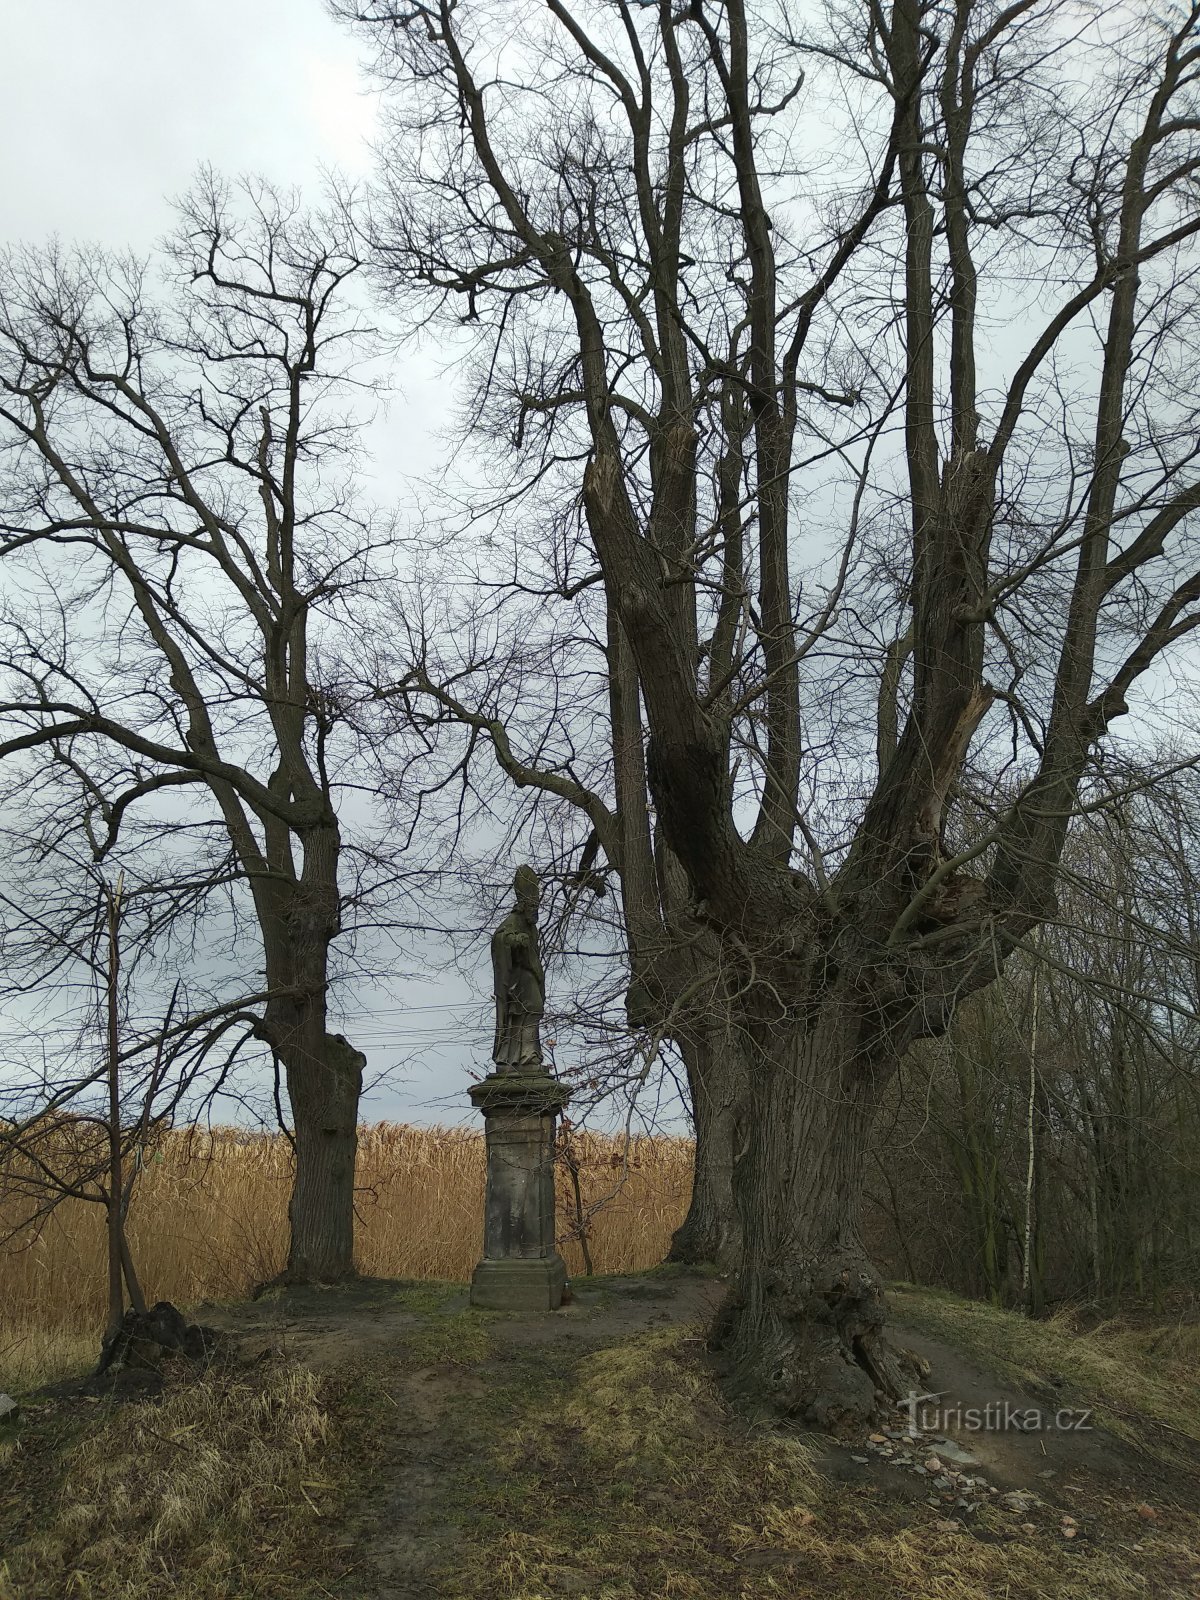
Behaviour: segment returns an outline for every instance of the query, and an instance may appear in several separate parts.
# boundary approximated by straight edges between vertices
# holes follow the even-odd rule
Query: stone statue
[[[492,935],[491,948],[496,1006],[496,1025],[492,1058],[499,1072],[543,1071],[539,1026],[544,1009],[545,983],[538,942],[537,920],[540,896],[537,875],[528,865],[519,866],[514,877],[516,905]]]

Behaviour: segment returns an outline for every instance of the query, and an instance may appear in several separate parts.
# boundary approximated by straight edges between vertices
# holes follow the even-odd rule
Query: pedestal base
[[[561,1305],[566,1281],[565,1264],[556,1252],[551,1256],[530,1258],[484,1259],[479,1262],[472,1277],[470,1303],[478,1308],[536,1313],[556,1309]]]

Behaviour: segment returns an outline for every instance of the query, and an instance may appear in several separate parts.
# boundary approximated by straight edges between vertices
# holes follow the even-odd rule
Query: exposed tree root
[[[855,1430],[882,1417],[928,1374],[918,1357],[889,1341],[885,1333],[886,1310],[882,1281],[862,1256],[829,1264],[785,1285],[779,1278],[767,1281],[755,1307],[744,1286],[731,1296],[714,1325],[713,1344],[726,1355],[729,1386],[735,1395],[757,1408],[839,1434]]]

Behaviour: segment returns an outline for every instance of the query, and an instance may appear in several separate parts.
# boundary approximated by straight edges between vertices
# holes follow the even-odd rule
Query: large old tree
[[[944,1031],[962,997],[988,983],[1054,905],[1054,881],[1070,818],[1115,751],[1113,728],[1152,683],[1164,708],[1200,613],[1196,377],[1200,12],[1187,4],[1083,8],[1051,0],[854,0],[827,9],[775,0],[341,0],[395,88],[395,131],[379,224],[383,267],[477,330],[488,356],[476,415],[494,431],[505,424],[529,496],[510,515],[534,517],[537,494],[579,496],[587,525],[581,562],[594,564],[638,685],[623,711],[644,741],[655,820],[686,876],[692,909],[718,946],[730,1018],[750,1052],[744,1145],[733,1176],[745,1240],[740,1286],[724,1327],[735,1374],[752,1389],[815,1419],[862,1414],[903,1378],[885,1340],[883,1290],[858,1237],[864,1144],[880,1094],[912,1040]],[[967,846],[955,820],[962,786],[1004,761],[1010,771],[987,828]]]
[[[0,267],[0,546],[5,566],[5,601],[0,623],[0,764],[7,817],[18,811],[31,840],[74,837],[110,867],[130,851],[139,882],[151,855],[208,936],[183,954],[184,983],[216,982],[227,945],[236,953],[221,1001],[188,1025],[222,1030],[241,1018],[282,1069],[295,1130],[288,1272],[295,1279],[333,1279],[352,1271],[353,1187],[363,1056],[328,1024],[332,951],[351,909],[384,869],[381,855],[349,851],[338,816],[354,751],[338,663],[350,630],[368,626],[371,586],[391,570],[390,541],[351,493],[357,419],[352,400],[374,345],[353,291],[359,261],[345,216],[303,213],[295,199],[250,182],[235,192],[206,176],[184,203],[168,254],[152,263],[59,247],[9,252]]]

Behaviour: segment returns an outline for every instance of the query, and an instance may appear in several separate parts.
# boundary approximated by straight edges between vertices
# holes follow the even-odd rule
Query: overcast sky
[[[361,175],[367,170],[377,105],[358,79],[354,44],[329,18],[319,0],[206,0],[202,5],[136,0],[0,0],[3,46],[0,52],[0,124],[3,134],[5,212],[9,237],[95,238],[112,245],[150,246],[169,224],[169,197],[187,186],[197,164],[205,160],[228,172],[257,171],[283,183],[313,184],[323,164]]]
[[[49,235],[148,252],[172,224],[171,197],[187,189],[197,166],[206,162],[229,175],[250,172],[318,194],[323,166],[360,178],[369,172],[378,105],[358,73],[355,44],[328,16],[320,0],[157,0],[0,0],[0,156],[5,240],[42,241]],[[434,983],[403,982],[390,994],[362,994],[359,1014],[346,1016],[346,1032],[368,1052],[371,1071],[406,1062],[392,1087],[364,1105],[364,1116],[447,1122],[473,1116],[465,1097],[468,1066],[486,1070],[491,1022],[452,970]],[[373,432],[378,462],[375,496],[403,493],[435,470],[440,448],[435,429],[445,415],[446,384],[435,359],[406,363],[399,394]],[[486,943],[481,945],[479,974],[487,965]]]

